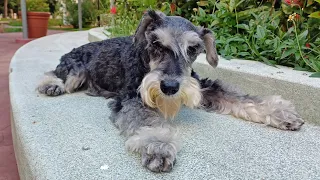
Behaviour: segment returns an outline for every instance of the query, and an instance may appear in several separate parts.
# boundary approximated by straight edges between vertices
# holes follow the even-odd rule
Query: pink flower
[[[302,7],[303,5],[303,0],[283,0],[284,2],[285,3],[292,6],[298,6]]]
[[[309,43],[306,43],[306,47],[308,48],[312,48],[311,47]]]
[[[110,11],[111,14],[116,14],[116,8],[117,7],[113,6]]]

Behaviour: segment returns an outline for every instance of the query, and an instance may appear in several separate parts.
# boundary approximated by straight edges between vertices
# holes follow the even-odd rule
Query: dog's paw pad
[[[175,163],[175,158],[170,155],[172,153],[168,152],[165,152],[165,150],[161,152],[149,152],[148,154],[147,150],[144,150],[142,153],[142,165],[150,170],[154,172],[169,172],[172,170],[173,166]]]
[[[56,96],[60,95],[64,93],[64,89],[61,87],[57,85],[47,85],[43,86],[38,88],[38,89],[40,93],[45,94],[49,96]]]
[[[294,131],[299,130],[304,123],[304,121],[303,120],[299,118],[300,119],[292,119],[289,121],[283,122],[279,124],[281,125],[279,125],[281,129]]]

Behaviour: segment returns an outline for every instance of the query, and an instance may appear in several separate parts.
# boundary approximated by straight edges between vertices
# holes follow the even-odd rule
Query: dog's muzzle
[[[199,106],[202,96],[199,84],[197,80],[191,77],[184,77],[180,82],[175,79],[167,79],[161,80],[161,72],[157,71],[152,71],[145,76],[141,84],[139,89],[143,102],[147,105],[152,108],[156,108],[162,113],[165,118],[174,118],[179,111],[182,105],[192,108]]]

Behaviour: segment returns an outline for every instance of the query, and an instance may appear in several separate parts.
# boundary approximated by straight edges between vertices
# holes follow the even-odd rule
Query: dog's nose
[[[172,95],[178,92],[179,88],[180,85],[178,81],[174,80],[162,80],[160,83],[160,88],[163,93],[167,95]]]

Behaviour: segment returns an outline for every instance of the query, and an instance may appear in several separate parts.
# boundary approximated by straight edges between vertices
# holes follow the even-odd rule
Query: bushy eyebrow
[[[167,28],[160,28],[153,31],[154,36],[155,34],[157,38],[152,40],[159,42],[164,46],[172,50],[176,56],[179,54],[179,48],[176,44],[175,41],[175,37],[172,37],[172,32]],[[151,43],[153,43],[152,41]]]

